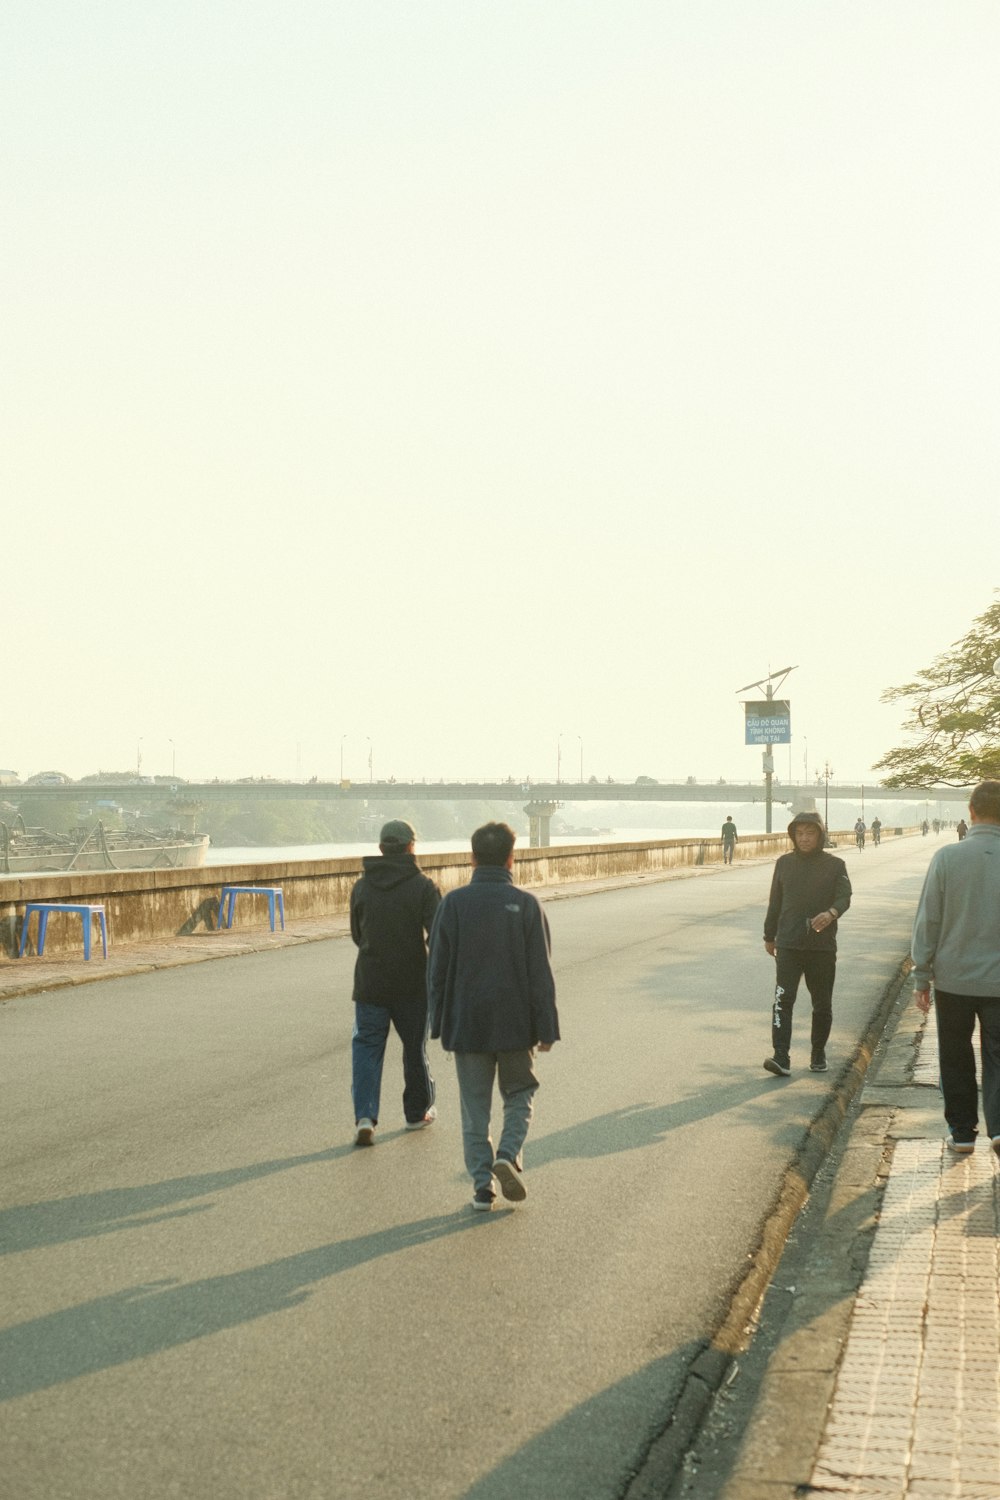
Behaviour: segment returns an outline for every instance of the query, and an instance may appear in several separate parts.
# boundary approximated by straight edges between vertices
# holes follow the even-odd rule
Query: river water
[[[236,847],[210,846],[206,863],[213,865],[344,858],[378,854],[377,842],[364,841],[276,846]],[[718,837],[718,831],[713,828],[628,828],[583,835],[552,835],[552,847],[565,847],[576,845],[659,841],[669,839],[701,839]],[[469,851],[469,838],[446,840],[417,840],[416,854],[451,853]],[[527,848],[527,837],[519,837],[517,848]],[[754,830],[747,826],[743,830],[747,835],[764,829]]]

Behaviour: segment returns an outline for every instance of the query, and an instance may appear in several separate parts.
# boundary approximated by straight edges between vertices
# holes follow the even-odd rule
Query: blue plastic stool
[[[253,886],[223,885],[219,909],[219,930],[231,928],[233,917],[236,897],[241,894],[264,894],[268,899],[270,930],[275,932],[275,910],[276,902],[280,916],[282,930],[285,929],[283,898],[282,888]]]
[[[49,916],[54,912],[76,913],[82,917],[84,960],[89,962],[91,945],[92,921],[94,915],[99,919],[103,954],[107,959],[107,940],[105,910],[104,905],[92,904],[42,902],[30,902],[26,904],[18,954],[19,958],[23,956],[28,936],[29,923],[32,913],[38,912],[38,933],[37,956],[42,957],[44,950]]]

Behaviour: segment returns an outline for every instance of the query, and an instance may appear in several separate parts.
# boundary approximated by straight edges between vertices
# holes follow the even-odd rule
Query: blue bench
[[[105,908],[100,904],[63,903],[51,902],[27,902],[25,911],[18,954],[19,958],[23,956],[27,941],[30,919],[33,913],[38,913],[38,933],[37,956],[43,956],[49,917],[54,911],[80,915],[83,926],[83,939],[84,959],[89,962],[91,945],[92,921],[95,916],[99,919],[103,956],[107,959],[107,940]]]
[[[285,930],[285,924],[282,888],[274,887],[223,885],[221,894],[219,912],[219,930],[231,928],[234,912],[236,897],[243,894],[263,895],[267,897],[269,910],[270,930],[275,932],[275,911],[276,903],[280,915],[281,929]]]

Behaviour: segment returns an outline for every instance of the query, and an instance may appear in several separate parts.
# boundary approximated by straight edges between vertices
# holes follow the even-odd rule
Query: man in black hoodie
[[[817,812],[801,812],[794,816],[787,831],[795,847],[776,861],[764,927],[764,943],[767,953],[777,959],[772,1025],[773,1055],[764,1061],[764,1069],[777,1076],[789,1076],[792,1014],[800,979],[804,977],[812,1002],[811,1071],[827,1071],[825,1049],[832,1025],[832,998],[836,966],[836,923],[851,904],[851,887],[844,861],[824,851],[826,831]]]
[[[352,889],[350,901],[351,935],[358,949],[354,978],[355,1023],[352,1041],[352,1089],[358,1146],[371,1146],[378,1121],[383,1060],[391,1023],[402,1042],[404,1078],[403,1106],[407,1129],[420,1129],[436,1119],[433,1082],[426,1052],[427,1012],[426,978],[427,938],[441,897],[438,887],[418,869],[414,854],[415,834],[410,824],[394,819],[383,826],[380,836],[380,856],[363,858],[364,873]]]

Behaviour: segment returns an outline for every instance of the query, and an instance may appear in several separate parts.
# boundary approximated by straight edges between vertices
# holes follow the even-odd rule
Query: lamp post
[[[340,781],[343,782],[344,778],[344,744],[349,735],[343,733],[340,740]]]
[[[168,741],[171,745],[172,749],[171,772],[172,779],[176,776],[176,752],[175,743],[172,738],[168,737]]]
[[[557,762],[556,783],[558,786],[561,782],[561,739],[564,737],[561,731],[557,737]]]
[[[139,736],[137,740],[136,759],[136,775],[138,780],[141,774],[141,764],[142,762],[141,747],[145,736]]]
[[[823,776],[824,784],[824,822],[826,830],[825,839],[829,843],[829,819],[828,814],[829,792],[829,785],[830,779],[834,773],[827,759],[824,764]]]
[[[583,784],[583,743],[582,736],[577,735],[580,749],[580,763],[579,780],[582,787]]]
[[[371,738],[368,736],[364,736],[369,746],[368,762],[369,774],[369,783],[373,783],[373,746]]]

